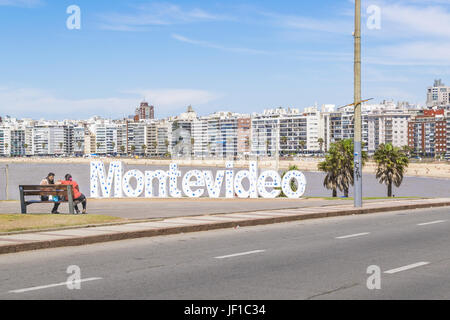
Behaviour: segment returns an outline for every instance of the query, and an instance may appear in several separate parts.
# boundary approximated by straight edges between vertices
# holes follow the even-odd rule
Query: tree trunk
[[[388,186],[388,197],[392,197],[392,181],[389,181]]]
[[[335,198],[337,197],[337,190],[335,187],[332,192],[332,197]]]
[[[349,196],[349,189],[350,188],[346,187],[344,189],[344,197],[348,198]]]

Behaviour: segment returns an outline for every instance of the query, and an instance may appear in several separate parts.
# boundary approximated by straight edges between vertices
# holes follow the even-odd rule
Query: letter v
[[[225,175],[225,171],[223,170],[218,170],[216,173],[216,177],[214,181],[213,180],[212,172],[208,170],[203,171],[203,172],[208,193],[209,197],[212,198],[219,198],[220,196],[220,192],[223,181]]]

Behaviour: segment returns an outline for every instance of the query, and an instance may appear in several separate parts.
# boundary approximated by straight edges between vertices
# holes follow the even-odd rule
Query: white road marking
[[[344,236],[336,237],[336,239],[344,239],[356,237],[362,236],[370,234],[370,232],[365,232],[367,233],[361,233],[349,235]]]
[[[445,220],[436,220],[438,221],[434,221],[425,223],[416,224],[419,226],[423,226],[428,225],[442,223],[447,221]]]
[[[401,267],[394,269],[388,270],[383,273],[392,274],[408,270],[422,266],[424,266],[430,264],[430,262],[419,262],[417,263]]]
[[[61,283],[55,284],[46,285],[33,287],[16,290],[9,291],[9,293],[21,293],[38,290],[44,289],[61,286],[64,286],[68,284],[76,284],[84,282],[99,280],[103,279],[101,278],[95,277],[97,278],[90,278]]]
[[[239,253],[228,255],[216,257],[214,258],[218,259],[222,259],[234,257],[246,255],[248,255],[252,254],[265,252],[267,250],[254,250],[256,251],[251,251],[247,252]]]

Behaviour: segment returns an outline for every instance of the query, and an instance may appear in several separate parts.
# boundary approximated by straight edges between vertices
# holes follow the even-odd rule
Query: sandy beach
[[[151,159],[110,158],[104,158],[100,157],[95,159],[81,158],[0,158],[0,166],[10,163],[21,164],[25,163],[34,164],[87,164],[94,160],[100,160],[106,163],[116,160],[119,160],[128,165],[169,166],[170,163],[176,163],[180,166],[195,167],[219,167],[224,168],[226,160],[183,160],[175,159],[171,160]],[[450,178],[450,162],[441,161],[443,162],[410,163],[405,176],[418,177],[443,178]],[[279,160],[280,169],[286,169],[291,165],[297,165],[301,171],[312,172],[318,172],[317,165],[322,160],[315,158],[305,158],[294,161]],[[258,168],[275,168],[276,164],[275,160],[258,160]],[[363,169],[363,173],[369,173],[374,174],[376,169],[376,163],[368,161]],[[234,162],[235,168],[243,168],[248,167],[248,161],[238,160]]]

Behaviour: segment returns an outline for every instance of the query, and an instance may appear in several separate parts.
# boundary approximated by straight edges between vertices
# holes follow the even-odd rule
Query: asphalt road
[[[0,299],[227,299],[450,299],[450,208],[438,208],[312,220],[282,224],[123,241],[78,247],[53,249],[12,254],[0,256]],[[68,290],[66,283],[70,275],[66,271],[70,265],[79,266],[81,273],[80,289]],[[378,266],[381,271],[381,289],[369,290],[366,283],[371,274],[367,273],[368,266]]]

